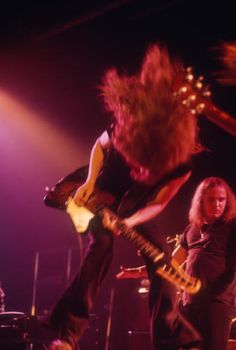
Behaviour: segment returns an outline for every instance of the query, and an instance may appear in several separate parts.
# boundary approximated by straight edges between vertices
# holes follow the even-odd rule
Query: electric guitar
[[[192,294],[197,293],[201,286],[200,280],[189,276],[185,272],[175,261],[171,261],[171,265],[167,265],[164,261],[164,253],[136,230],[125,226],[121,218],[117,215],[109,208],[117,200],[109,193],[96,189],[90,197],[88,201],[82,206],[78,206],[70,194],[65,192],[65,188],[71,192],[75,189],[75,179],[73,181],[66,183],[62,181],[59,183],[61,186],[60,191],[58,185],[53,189],[45,196],[44,200],[47,205],[59,208],[64,209],[70,218],[76,231],[81,234],[87,232],[90,220],[96,215],[98,215],[102,218],[105,216],[109,218],[109,224],[105,224],[107,228],[114,233],[120,232],[118,233],[135,245],[135,247],[156,264],[158,263],[156,270],[156,273],[176,286],[180,290],[184,290]],[[81,172],[83,173],[84,168],[77,170],[77,175]],[[80,186],[77,182],[76,188]]]

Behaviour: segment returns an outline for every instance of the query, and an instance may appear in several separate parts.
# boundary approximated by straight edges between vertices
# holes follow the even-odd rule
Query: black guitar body
[[[156,273],[175,285],[180,289],[186,290],[190,293],[195,293],[200,289],[201,283],[200,281],[185,274],[178,265],[176,266],[166,265],[163,260],[164,254],[160,249],[134,229],[128,228],[123,224],[122,219],[113,212],[113,208],[119,208],[115,211],[119,214],[119,210],[122,206],[117,207],[118,204],[116,199],[111,193],[103,191],[96,187],[94,192],[85,204],[86,209],[89,209],[94,215],[100,212],[100,215],[105,213],[110,216],[111,227],[108,228],[114,233],[114,225],[119,228],[121,235],[131,242],[146,256],[152,260],[155,264],[161,260],[162,264],[156,269]],[[88,169],[87,165],[76,170],[59,181],[52,189],[48,191],[44,199],[45,205],[55,208],[61,209],[67,212],[71,219],[77,232],[81,233],[86,231],[86,229],[80,230],[79,226],[81,226],[78,212],[79,208],[74,201],[71,195],[78,187],[84,183],[87,177]],[[143,186],[131,188],[122,199],[121,204],[124,203],[125,211],[129,212],[131,206],[136,203],[132,198],[135,198],[134,193],[139,194],[141,198],[148,194],[151,191]],[[89,219],[85,226],[87,229],[90,218]],[[77,221],[79,218],[79,224]]]
[[[44,202],[47,206],[59,209],[65,210],[66,208],[66,203],[69,197],[79,186],[83,184],[87,177],[88,171],[88,166],[84,166],[77,169],[71,173],[62,178],[55,186],[47,191],[47,193],[44,198]]]

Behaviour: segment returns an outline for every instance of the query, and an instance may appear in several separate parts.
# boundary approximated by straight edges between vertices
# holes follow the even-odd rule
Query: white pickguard
[[[66,211],[67,213],[70,217],[75,228],[78,233],[83,233],[87,230],[89,223],[89,222],[95,215],[89,210],[83,206],[79,206],[77,205],[72,197],[69,197],[67,204]]]

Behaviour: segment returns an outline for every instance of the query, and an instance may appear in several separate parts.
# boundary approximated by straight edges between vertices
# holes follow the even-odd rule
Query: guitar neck
[[[106,211],[113,222],[116,222],[116,228],[118,228],[121,235],[134,244],[137,249],[141,251],[144,255],[151,259],[154,263],[156,263],[161,259],[164,257],[164,253],[148,240],[139,233],[139,232],[132,228],[127,228],[123,223],[118,216],[108,209],[107,208],[103,210]]]
[[[152,244],[151,242],[146,239],[135,230],[130,228],[128,229],[121,229],[121,234],[127,239],[135,245],[138,250],[139,250],[148,257],[155,263],[156,263],[164,257],[164,252],[163,252]]]
[[[234,136],[236,136],[236,119],[226,112],[221,110],[212,103],[209,101],[206,105],[205,109],[204,110],[204,115],[212,122],[223,129],[227,132]]]
[[[165,254],[151,242],[140,234],[139,232],[132,228],[127,228],[126,226],[118,216],[108,209],[104,208],[102,214],[105,212],[109,217],[111,222],[115,223],[115,225],[108,228],[116,232],[117,228],[121,235],[134,244],[138,250],[140,250],[143,254],[149,258],[155,263],[162,260]],[[167,265],[164,261],[157,267],[155,272],[163,278],[173,284],[179,289],[184,290],[192,294],[197,293],[201,286],[201,281],[186,274],[184,270],[172,259],[172,265]]]
[[[121,228],[121,234],[127,239],[135,245],[144,255],[151,259],[154,263],[161,262],[161,264],[157,267],[155,272],[160,276],[176,286],[178,289],[186,291],[191,294],[194,294],[198,292],[201,286],[201,281],[186,274],[184,270],[177,264],[174,264],[174,266],[168,265],[161,261],[164,256],[164,252],[163,252],[152,244],[151,242],[146,239],[139,233],[133,229]]]
[[[108,208],[103,208],[100,212],[101,217],[108,215],[109,219],[109,224],[105,226],[115,233],[119,231],[121,235],[134,244],[136,248],[142,252],[146,256],[154,263],[160,262],[159,263],[156,269],[156,273],[173,284],[179,289],[185,290],[192,294],[197,292],[201,285],[200,281],[189,276],[177,265],[175,266],[167,265],[164,261],[164,253],[151,242],[140,234],[139,232],[132,228],[127,228],[120,218]],[[66,211],[73,223],[75,228],[78,233],[86,232],[90,220],[95,214],[85,207],[77,206],[72,198],[68,202]]]

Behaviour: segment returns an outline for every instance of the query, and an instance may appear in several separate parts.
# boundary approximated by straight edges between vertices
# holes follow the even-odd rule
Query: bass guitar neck
[[[201,286],[200,280],[187,275],[183,269],[173,260],[171,265],[166,264],[164,261],[164,252],[163,252],[151,242],[136,230],[132,228],[128,228],[118,216],[112,211],[106,207],[102,207],[94,206],[94,204],[88,203],[88,206],[77,206],[73,198],[69,198],[67,205],[66,211],[70,218],[77,232],[80,233],[86,232],[90,221],[94,216],[98,214],[102,217],[107,216],[109,224],[104,224],[108,229],[114,233],[118,232],[131,243],[155,264],[157,264],[156,273],[176,286],[178,289],[186,291],[189,293],[194,294],[198,292]]]

